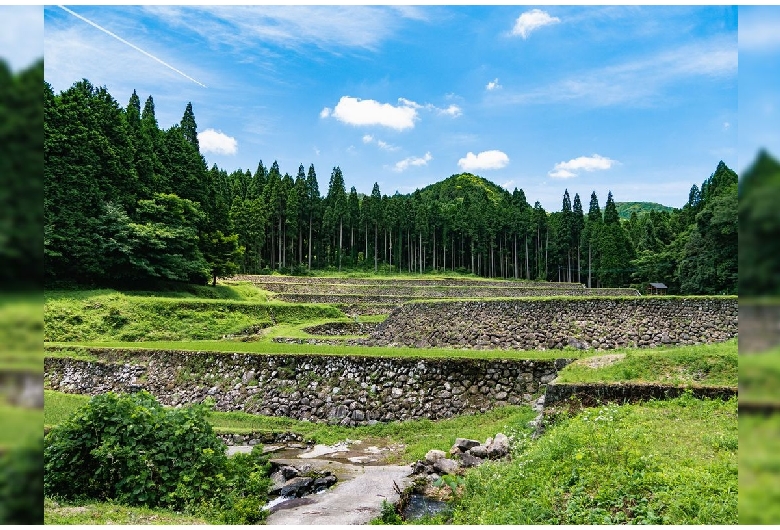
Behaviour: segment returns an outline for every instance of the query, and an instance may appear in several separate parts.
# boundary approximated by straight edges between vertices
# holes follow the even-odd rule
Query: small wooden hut
[[[666,285],[662,283],[649,283],[647,290],[647,295],[665,295],[668,289]]]

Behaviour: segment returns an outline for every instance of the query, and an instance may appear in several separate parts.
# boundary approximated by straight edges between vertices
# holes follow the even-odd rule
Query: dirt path
[[[334,487],[320,494],[308,496],[303,499],[295,499],[278,505],[267,521],[267,525],[346,525],[365,524],[380,514],[383,499],[393,503],[400,499],[394,488],[394,482],[402,490],[408,485],[411,467],[407,465],[403,466],[380,465],[366,466],[341,464],[352,468],[349,474],[354,474],[352,478],[343,475],[346,480],[342,480]]]

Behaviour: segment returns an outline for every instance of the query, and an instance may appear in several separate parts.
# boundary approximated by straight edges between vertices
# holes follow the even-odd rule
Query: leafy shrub
[[[207,419],[211,404],[199,404],[177,409],[165,409],[146,391],[127,395],[109,393],[96,396],[86,405],[46,436],[44,454],[44,495],[66,499],[86,498],[113,501],[133,506],[163,507],[179,510],[199,511],[225,523],[244,524],[261,521],[264,517],[261,507],[264,502],[269,482],[269,466],[259,447],[250,454],[227,458],[225,443],[217,437]]]
[[[42,437],[30,441],[18,447],[11,449],[0,457],[0,524],[43,524],[43,505],[41,501],[43,496],[43,467],[40,459],[43,448]]]

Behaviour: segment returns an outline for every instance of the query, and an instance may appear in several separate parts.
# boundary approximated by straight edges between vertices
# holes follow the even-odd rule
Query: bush
[[[211,407],[208,403],[175,409],[163,408],[148,391],[125,395],[110,393],[96,396],[86,405],[46,436],[44,454],[44,495],[65,499],[88,498],[98,500],[109,500],[132,506],[163,507],[178,510],[199,511],[223,522],[241,524],[260,521],[265,515],[260,508],[264,502],[269,482],[267,460],[258,447],[249,455],[226,456],[226,444],[216,436],[207,420]],[[251,496],[256,504],[246,501]]]
[[[43,524],[43,467],[40,459],[43,448],[42,437],[30,441],[18,447],[11,449],[0,457],[0,524],[4,525],[29,524]]]
[[[156,506],[173,504],[177,508],[181,507],[181,486],[193,482],[187,501],[195,501],[204,496],[226,464],[225,444],[215,435],[206,419],[210,408],[206,404],[177,409],[164,409],[148,391],[123,396],[111,393],[96,396],[85,406],[46,436],[44,454],[44,490],[46,495],[55,495],[65,499],[84,497],[100,500],[113,500],[130,505]]]

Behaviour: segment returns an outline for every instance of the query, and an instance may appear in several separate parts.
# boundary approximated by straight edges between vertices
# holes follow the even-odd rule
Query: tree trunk
[[[591,243],[589,240],[588,245],[588,288],[591,288],[592,284],[591,261]]]
[[[341,272],[342,266],[342,254],[343,232],[343,222],[344,221],[340,220],[339,233],[339,245],[338,250],[339,268],[339,272]]]
[[[308,269],[310,272],[312,265],[312,219],[310,215],[309,222],[309,227],[308,250]]]

